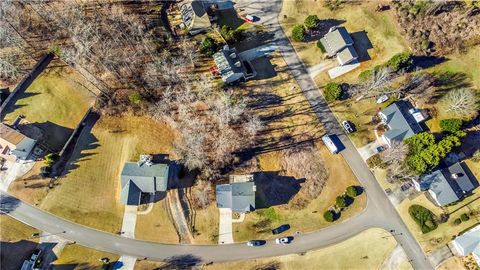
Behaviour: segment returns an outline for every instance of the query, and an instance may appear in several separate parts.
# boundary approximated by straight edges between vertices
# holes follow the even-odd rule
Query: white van
[[[332,140],[330,136],[328,135],[324,135],[322,138],[322,140],[327,147],[333,155],[338,153],[338,149],[334,142]]]

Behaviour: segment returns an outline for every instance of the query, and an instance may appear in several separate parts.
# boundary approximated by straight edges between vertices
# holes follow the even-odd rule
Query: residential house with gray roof
[[[252,179],[245,182],[234,182],[227,184],[216,185],[216,199],[218,208],[229,208],[234,212],[243,213],[250,212],[255,210],[255,195],[256,187]]]
[[[354,44],[353,40],[348,32],[345,27],[332,27],[326,35],[319,40],[325,49],[325,50],[329,57],[337,56],[337,60],[341,66],[352,63],[358,59],[358,55],[353,45]]]
[[[168,189],[169,171],[169,164],[156,164],[151,161],[151,157],[142,155],[140,161],[136,162],[127,162],[125,163],[121,173],[121,202],[126,205],[141,205],[141,197],[144,192],[152,195],[158,192],[164,192]]]
[[[478,185],[478,183],[474,176],[469,171],[466,164],[458,162],[450,166],[436,170],[429,174],[422,176],[418,181],[414,181],[414,187],[419,191],[423,191],[428,190],[428,192],[435,201],[436,205],[443,206],[455,202],[461,199],[472,192]]]
[[[382,137],[387,144],[391,146],[394,140],[401,141],[407,139],[415,134],[422,132],[423,130],[419,123],[424,120],[423,114],[418,110],[412,107],[410,103],[402,100],[395,102],[379,112],[379,116],[382,120],[388,127],[388,130],[384,133]]]
[[[195,0],[191,1],[187,1],[181,5],[181,15],[182,21],[185,27],[191,35],[195,35],[199,33],[207,31],[211,26],[210,18],[209,17],[202,1]]]
[[[221,76],[223,81],[227,84],[231,84],[240,80],[245,80],[255,77],[256,73],[252,65],[247,61],[241,59],[238,55],[235,48],[231,48],[226,44],[222,49],[213,55],[213,58],[216,65],[216,72]]]
[[[472,254],[478,266],[480,266],[480,224],[476,225],[476,226],[457,237],[451,242],[451,245],[453,253],[460,256],[466,256]]]

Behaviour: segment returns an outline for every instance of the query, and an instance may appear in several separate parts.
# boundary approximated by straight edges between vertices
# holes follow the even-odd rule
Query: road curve
[[[304,252],[310,250],[322,248],[345,240],[369,228],[378,227],[393,231],[393,235],[402,246],[415,269],[433,269],[418,243],[408,229],[349,139],[344,134],[337,120],[322,97],[318,88],[308,74],[303,64],[295,52],[279,24],[277,18],[281,5],[281,0],[258,0],[254,2],[247,0],[237,1],[237,7],[242,9],[261,18],[261,23],[270,31],[276,35],[275,41],[287,64],[290,72],[294,77],[328,132],[338,134],[346,148],[341,153],[367,193],[367,205],[365,210],[356,216],[344,221],[321,230],[310,233],[296,235],[292,244],[284,246],[275,244],[271,239],[265,246],[256,248],[248,247],[243,243],[224,245],[176,245],[156,243],[132,239],[100,231],[65,220],[21,201],[10,195],[0,191],[0,207],[1,211],[22,222],[43,231],[56,234],[60,233],[61,237],[88,247],[113,253],[155,260],[161,260],[185,257],[192,261],[217,262],[276,256]]]

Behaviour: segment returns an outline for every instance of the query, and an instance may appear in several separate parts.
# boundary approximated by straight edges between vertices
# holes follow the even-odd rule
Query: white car
[[[354,131],[354,130],[350,124],[349,121],[342,121],[342,125],[346,132],[349,133],[353,133]]]
[[[384,95],[380,96],[377,100],[376,103],[379,104],[386,102],[389,98],[388,95]]]
[[[275,240],[276,244],[280,244],[284,245],[292,243],[291,242],[292,239],[293,241],[293,237],[280,237],[282,238],[278,238]]]

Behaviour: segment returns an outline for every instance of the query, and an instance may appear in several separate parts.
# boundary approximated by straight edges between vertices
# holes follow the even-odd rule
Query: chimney
[[[234,52],[233,52],[229,55],[230,57],[231,58],[233,59],[237,57],[236,53]]]
[[[237,67],[241,67],[241,63],[242,62],[239,61],[235,62],[234,66],[235,65]]]

